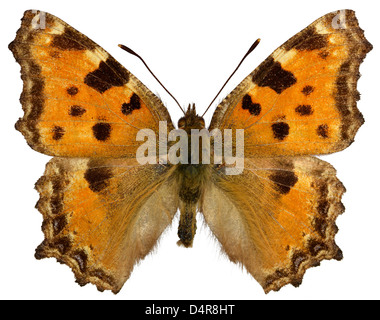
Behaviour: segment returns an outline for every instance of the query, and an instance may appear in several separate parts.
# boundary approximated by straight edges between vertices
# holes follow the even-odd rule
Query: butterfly
[[[168,132],[176,129],[167,110],[159,98],[100,46],[58,18],[46,12],[29,10],[25,12],[15,39],[9,46],[19,64],[24,85],[20,100],[25,114],[15,125],[32,149],[54,157],[48,163],[44,174],[35,185],[40,197],[36,206],[43,216],[44,241],[36,248],[36,259],[52,257],[70,266],[80,286],[92,282],[100,291],[107,290],[118,293],[130,275],[135,264],[150,252],[179,209],[178,244],[191,248],[196,231],[196,213],[200,212],[230,261],[243,265],[266,291],[277,290],[287,284],[300,285],[305,271],[326,259],[342,259],[342,252],[335,242],[336,219],[344,210],[341,198],[345,190],[332,165],[314,156],[341,151],[350,145],[364,120],[357,107],[359,66],[372,47],[365,37],[352,10],[344,10],[330,13],[318,19],[279,47],[216,106],[208,130],[243,130],[244,166],[240,174],[226,174],[233,165],[224,157],[220,163],[163,163],[158,159],[153,163],[140,164],[136,155],[144,142],[136,138],[141,130],[150,130],[159,142],[160,125],[164,123]],[[206,128],[204,120],[191,105],[177,124],[191,138],[191,130]],[[232,148],[237,151],[237,143],[232,142]]]

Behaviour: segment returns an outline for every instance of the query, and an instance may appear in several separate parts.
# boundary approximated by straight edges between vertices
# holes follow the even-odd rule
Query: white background
[[[0,298],[41,299],[359,299],[378,299],[380,253],[379,246],[380,211],[379,206],[380,177],[378,164],[379,132],[379,36],[379,19],[375,1],[220,1],[67,1],[11,1],[1,16],[1,99],[0,244]],[[346,8],[355,10],[361,26],[374,47],[360,68],[362,76],[358,86],[362,97],[358,105],[366,121],[358,133],[354,144],[342,152],[324,158],[333,164],[347,189],[343,199],[347,211],[336,220],[339,230],[335,240],[345,254],[342,261],[323,261],[320,267],[309,269],[306,273],[302,284],[298,289],[289,285],[276,292],[265,294],[260,286],[249,274],[220,254],[219,246],[213,239],[208,228],[202,224],[198,216],[199,225],[192,250],[176,246],[178,219],[174,220],[173,225],[162,237],[155,251],[138,264],[118,296],[110,292],[99,293],[92,284],[81,287],[76,284],[71,270],[53,259],[35,260],[33,251],[43,239],[41,228],[42,216],[34,207],[39,197],[33,185],[42,174],[49,158],[30,149],[21,134],[14,129],[14,124],[23,113],[18,100],[22,89],[20,70],[7,46],[14,37],[24,11],[28,9],[38,9],[56,15],[102,46],[154,92],[160,94],[176,123],[181,114],[178,107],[150,75],[139,60],[116,47],[120,43],[131,47],[143,57],[158,77],[184,106],[195,101],[199,112],[203,111],[253,42],[259,37],[263,41],[249,57],[221,95],[226,95],[249,73],[278,46],[319,17],[329,12]],[[205,118],[208,123],[216,104],[215,104]]]

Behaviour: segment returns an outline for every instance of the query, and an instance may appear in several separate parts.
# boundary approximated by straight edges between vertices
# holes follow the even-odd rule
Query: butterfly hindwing
[[[36,150],[46,154],[57,156],[90,157],[115,156],[135,156],[137,147],[136,136],[138,130],[148,128],[158,132],[158,121],[167,121],[169,128],[173,128],[170,116],[160,100],[152,93],[136,78],[103,49],[91,40],[58,18],[46,12],[25,11],[22,23],[15,39],[9,46],[20,65],[24,86],[20,101],[26,114],[16,123],[16,128],[22,132],[30,146]]]
[[[301,283],[304,272],[309,267],[318,265],[322,259],[342,259],[342,254],[334,240],[337,229],[335,222],[338,215],[343,212],[344,208],[340,200],[345,189],[336,176],[335,169],[327,163],[314,157],[307,157],[246,159],[243,173],[239,175],[226,175],[220,170],[214,170],[210,184],[206,187],[201,209],[207,223],[231,261],[245,265],[247,269],[263,287],[266,292],[279,289],[288,282],[297,286]]]
[[[40,197],[37,207],[43,216],[43,231],[46,238],[36,250],[36,258],[54,257],[71,267],[79,284],[93,283],[102,291],[106,289],[118,292],[128,278],[134,265],[151,251],[160,235],[171,222],[178,207],[178,202],[175,181],[167,180],[171,170],[160,165],[139,165],[135,159],[96,159],[62,158],[55,157],[47,164],[45,173],[36,184]]]

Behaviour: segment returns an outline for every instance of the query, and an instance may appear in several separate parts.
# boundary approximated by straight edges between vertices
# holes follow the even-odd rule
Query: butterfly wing
[[[20,65],[24,86],[20,101],[25,112],[24,116],[16,123],[16,128],[21,131],[32,148],[47,155],[76,157],[135,156],[137,147],[136,136],[138,130],[148,128],[158,133],[158,121],[167,121],[169,130],[173,128],[172,122],[168,113],[162,102],[137,79],[102,48],[82,34],[58,18],[48,13],[40,12],[26,11],[16,37],[9,47]]]
[[[214,170],[211,183],[205,189],[201,210],[209,227],[221,244],[228,257],[234,262],[243,264],[252,275],[263,287],[266,292],[279,289],[288,282],[296,286],[301,283],[304,272],[309,267],[318,265],[322,259],[342,259],[342,253],[333,239],[337,231],[335,221],[338,215],[343,212],[344,208],[340,200],[345,189],[336,176],[335,169],[326,162],[311,156],[284,158],[286,157],[246,159],[243,173],[239,175],[226,175],[220,170]]]
[[[351,144],[358,129],[364,121],[362,116],[356,105],[359,95],[356,88],[359,75],[359,65],[373,46],[366,40],[353,11],[345,10],[325,15],[294,36],[272,53],[260,66],[241,82],[235,90],[224,99],[215,112],[209,129],[220,128],[245,129],[245,157],[280,155],[326,154],[342,150]]]
[[[226,175],[223,166],[214,169],[210,185],[206,188],[201,209],[209,226],[231,260],[243,264],[262,286],[266,292],[279,289],[288,282],[299,286],[306,269],[319,264],[322,259],[342,259],[342,253],[333,240],[336,232],[335,219],[345,209],[340,201],[345,188],[336,177],[334,167],[310,155],[332,153],[346,148],[352,142],[357,131],[364,121],[356,105],[359,95],[356,87],[359,76],[359,65],[372,47],[365,38],[353,11],[345,10],[325,15],[297,34],[277,49],[229,95],[219,105],[212,118],[210,129],[244,129],[244,172],[239,176]]]
[[[173,128],[170,116],[160,100],[103,49],[85,36],[54,16],[44,12],[26,11],[16,38],[9,46],[20,65],[24,85],[21,100],[25,114],[16,124],[16,128],[21,131],[32,148],[46,154],[56,156],[47,165],[45,173],[36,184],[40,197],[37,207],[43,216],[43,230],[46,238],[36,250],[36,258],[54,257],[71,267],[79,284],[94,283],[100,291],[107,289],[118,292],[128,278],[134,265],[150,251],[165,228],[171,221],[178,207],[175,182],[170,179],[172,167],[158,165],[140,165],[136,159],[136,135],[138,130],[148,128],[158,134],[159,121],[167,121],[168,129]]]
[[[43,215],[43,231],[46,238],[36,250],[36,258],[54,257],[71,267],[79,284],[94,283],[100,291],[107,289],[117,293],[129,277],[134,265],[152,250],[161,234],[170,223],[178,207],[176,183],[169,178],[172,168],[155,165],[139,165],[135,159],[102,159],[54,158],[47,164],[45,173],[35,185],[41,197],[36,206]]]

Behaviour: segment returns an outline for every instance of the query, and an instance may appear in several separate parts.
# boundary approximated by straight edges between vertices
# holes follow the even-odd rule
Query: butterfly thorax
[[[191,129],[197,129],[201,130],[201,129],[205,128],[205,123],[204,119],[200,116],[196,114],[195,105],[193,104],[193,106],[189,105],[184,117],[180,118],[178,122],[178,128],[184,130],[189,134],[191,133]]]
[[[191,158],[191,152],[188,152],[188,164],[184,164],[182,163],[177,166],[177,177],[179,185],[180,211],[181,213],[178,232],[179,239],[181,240],[177,243],[191,248],[196,229],[196,214],[198,203],[202,193],[203,187],[207,179],[209,166],[201,163],[197,164],[192,163]],[[180,118],[178,125],[179,129],[185,130],[188,135],[188,141],[190,147],[191,145],[192,135],[190,130],[195,129],[201,130],[205,128],[205,124],[204,119],[196,114],[195,105],[189,106],[188,109],[184,117]],[[199,150],[199,159],[202,159],[201,148]]]

